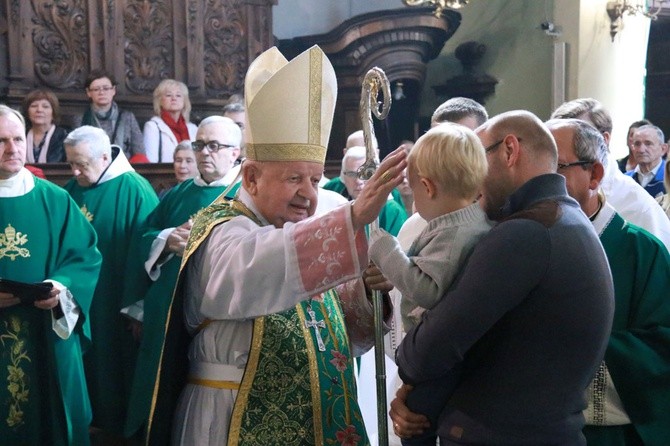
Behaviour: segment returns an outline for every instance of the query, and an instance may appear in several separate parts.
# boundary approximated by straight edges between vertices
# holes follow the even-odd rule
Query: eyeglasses
[[[213,140],[208,142],[200,141],[202,140],[196,140],[191,143],[192,149],[198,153],[206,148],[211,152],[215,153],[222,149],[231,149],[237,146],[226,144],[222,144],[217,141]]]
[[[500,144],[504,142],[506,137],[484,148],[486,154],[490,153],[496,149]],[[514,135],[515,136],[517,141],[520,142],[523,140],[519,137]]]
[[[350,178],[354,179],[358,179],[359,177],[358,172],[356,171],[346,171],[342,172],[342,176],[343,175]]]
[[[100,86],[102,87],[89,88],[88,90],[91,92],[99,93],[102,92],[108,92],[114,89],[116,87],[114,86]]]
[[[583,165],[592,164],[595,162],[593,161],[587,161],[582,160],[578,161],[569,163],[558,163],[558,169],[565,169],[574,166],[579,166]]]
[[[485,152],[487,154],[494,150],[499,145],[504,142],[504,138],[484,148]]]

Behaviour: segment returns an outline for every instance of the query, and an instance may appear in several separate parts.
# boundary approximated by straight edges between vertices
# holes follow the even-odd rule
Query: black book
[[[0,278],[0,292],[10,293],[19,298],[22,304],[32,304],[38,300],[44,300],[49,298],[50,292],[53,287],[53,284],[49,282],[29,283],[21,282]]]

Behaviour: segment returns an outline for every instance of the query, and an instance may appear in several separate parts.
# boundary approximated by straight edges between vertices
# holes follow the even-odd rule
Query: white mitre
[[[335,72],[329,60],[318,46],[313,46],[289,62],[284,57],[276,47],[272,47],[256,58],[249,68],[245,80],[245,96],[247,120],[246,135],[246,154],[248,159],[258,161],[308,161],[324,164],[333,118],[337,94],[337,82]]]

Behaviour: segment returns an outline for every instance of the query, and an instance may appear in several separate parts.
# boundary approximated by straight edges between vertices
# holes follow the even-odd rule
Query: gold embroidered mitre
[[[256,58],[249,68],[245,80],[245,96],[247,121],[246,146],[247,159],[257,161],[304,161],[324,163],[331,129],[337,93],[337,83],[334,70],[329,60],[318,46],[313,46],[289,62],[284,57],[276,47],[271,48]]]

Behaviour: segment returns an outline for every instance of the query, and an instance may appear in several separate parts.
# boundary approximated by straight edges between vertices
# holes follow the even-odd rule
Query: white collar
[[[131,166],[122,150],[118,150],[118,152],[113,159],[111,163],[96,184],[101,184],[105,182],[109,181],[125,173],[134,171],[133,167]]]
[[[596,217],[592,222],[594,228],[600,237],[612,220],[616,213],[615,209],[609,204],[606,201],[602,206]]]
[[[240,165],[231,168],[221,179],[215,180],[210,183],[206,183],[202,177],[200,173],[194,178],[194,183],[201,187],[212,187],[227,186],[235,182],[238,180],[237,176],[240,171]]]
[[[0,180],[0,197],[5,198],[15,197],[24,195],[31,191],[35,186],[34,177],[24,166],[17,174],[10,178],[5,180]]]

